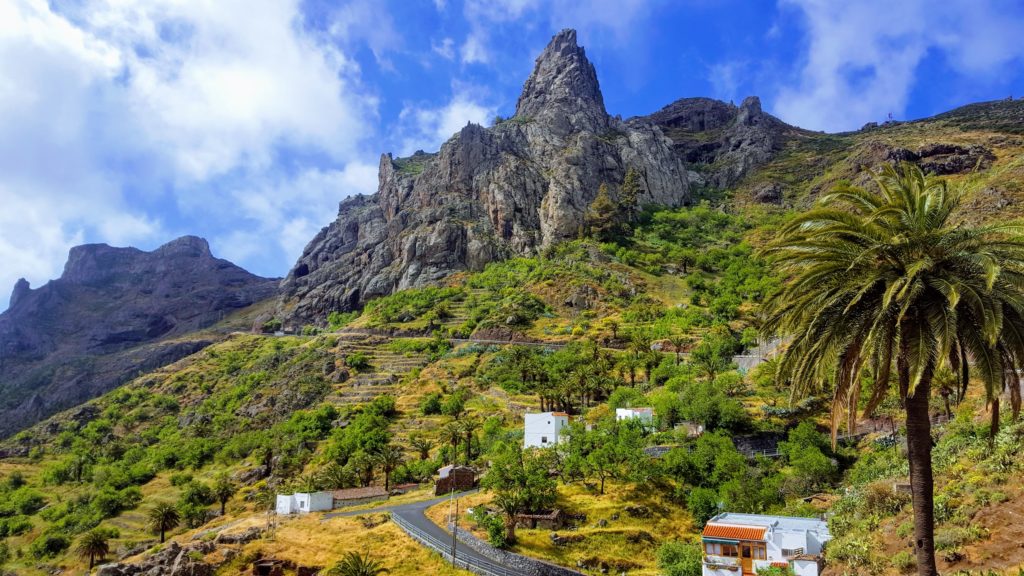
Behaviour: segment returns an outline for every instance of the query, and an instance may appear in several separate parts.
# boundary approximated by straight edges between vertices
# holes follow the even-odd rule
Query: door
[[[754,544],[750,542],[741,542],[739,546],[740,548],[740,559],[743,575],[751,575],[756,574],[753,567],[753,550]]]

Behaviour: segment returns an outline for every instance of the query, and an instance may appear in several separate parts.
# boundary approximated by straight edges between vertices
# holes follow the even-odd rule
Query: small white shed
[[[283,515],[331,510],[333,507],[333,493],[321,491],[320,492],[304,493],[298,493],[287,495],[278,495],[276,503],[276,512]]]

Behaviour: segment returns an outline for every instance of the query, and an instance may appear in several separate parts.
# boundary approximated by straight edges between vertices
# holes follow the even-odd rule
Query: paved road
[[[349,517],[376,513],[387,512],[400,517],[419,530],[442,542],[450,543],[452,539],[451,532],[443,529],[432,521],[425,515],[425,511],[432,506],[449,500],[448,495],[423,501],[397,505],[386,505],[367,509],[329,513],[324,515],[324,520],[336,517]],[[497,564],[492,560],[485,557],[467,546],[457,546],[456,553],[456,558],[469,558],[479,563],[490,564]],[[509,575],[523,574],[511,568],[502,566]],[[460,497],[475,493],[474,491],[460,493]]]

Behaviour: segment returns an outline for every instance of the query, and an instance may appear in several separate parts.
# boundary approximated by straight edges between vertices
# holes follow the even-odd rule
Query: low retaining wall
[[[583,573],[550,563],[495,548],[489,544],[481,540],[468,531],[458,528],[457,533],[459,542],[471,548],[488,559],[517,571],[519,573],[530,576],[584,576]],[[449,525],[449,530],[453,529],[453,525]]]

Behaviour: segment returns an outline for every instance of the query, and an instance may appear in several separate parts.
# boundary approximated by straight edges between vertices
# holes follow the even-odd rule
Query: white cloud
[[[490,30],[496,25],[512,22],[540,21],[555,29],[570,26],[584,33],[600,34],[605,38],[609,33],[615,41],[621,43],[628,42],[635,32],[642,29],[637,23],[650,14],[650,0],[478,0],[466,0],[464,7],[464,15],[470,26],[470,31],[460,49],[462,63],[489,63],[492,59],[490,44]]]
[[[408,105],[399,114],[400,144],[400,155],[408,155],[418,150],[434,151],[469,122],[486,126],[497,113],[497,108],[481,102],[473,91],[467,87],[456,87],[455,94],[449,102],[442,107],[430,108]]]
[[[337,211],[339,199],[355,194],[372,194],[377,188],[377,166],[353,161],[340,170],[307,169],[296,175],[262,179],[251,185],[237,187],[229,192],[230,201],[245,228],[212,239],[213,247],[230,260],[247,261],[257,255],[258,251],[271,249],[279,253],[289,262],[295,262],[306,245]],[[268,246],[268,239],[272,239],[274,245]]]
[[[215,210],[231,201],[218,190],[248,189],[253,192],[243,214],[259,232],[254,245],[261,248],[278,238],[282,254],[295,255],[298,235],[328,222],[339,200],[352,191],[372,191],[376,167],[368,166],[362,149],[376,122],[377,99],[361,84],[359,67],[335,45],[303,29],[298,0],[209,2],[90,0],[83,3],[50,5],[43,0],[9,0],[0,2],[0,200],[0,292],[24,275],[36,286],[58,274],[70,246],[84,241],[156,246],[178,233],[195,232],[193,220],[216,230],[232,226],[236,212]],[[375,32],[347,30],[337,34],[367,43],[377,55],[389,50],[387,27],[378,27]],[[284,172],[279,155],[317,157],[321,170]],[[264,250],[251,250],[239,263],[260,268]],[[169,207],[178,225],[146,215]],[[259,194],[274,212],[261,213]],[[291,262],[276,260],[274,267],[286,267]]]
[[[442,57],[448,60],[453,60],[455,55],[454,44],[454,40],[449,37],[445,37],[440,43],[432,42],[431,45],[432,51]]]
[[[378,63],[388,69],[393,69],[392,63],[385,58],[385,53],[400,50],[404,43],[402,35],[397,32],[390,11],[382,8],[381,3],[368,0],[353,0],[342,5],[334,12],[330,27],[331,34],[349,46],[357,42],[364,42],[369,47]]]
[[[784,0],[786,4],[801,11],[806,22],[807,34],[806,57],[795,86],[781,88],[775,96],[773,110],[785,120],[804,127],[832,131],[854,129],[868,121],[884,119],[889,112],[902,116],[914,85],[919,64],[932,50],[944,56],[956,73],[973,77],[987,75],[1024,56],[1024,24],[1019,17],[985,3],[971,1],[933,2],[922,0],[895,2],[884,0],[838,3],[825,0]]]

